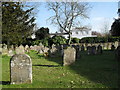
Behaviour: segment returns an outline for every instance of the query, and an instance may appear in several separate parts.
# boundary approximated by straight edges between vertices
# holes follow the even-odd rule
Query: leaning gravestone
[[[64,66],[69,65],[70,65],[75,62],[76,58],[76,50],[74,48],[68,47],[68,48],[64,50],[63,60]]]
[[[31,59],[28,55],[24,54],[17,54],[13,56],[10,61],[10,78],[11,84],[17,84],[28,83],[32,83],[32,63]]]

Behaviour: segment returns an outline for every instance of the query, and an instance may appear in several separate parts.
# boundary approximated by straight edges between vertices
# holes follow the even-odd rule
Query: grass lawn
[[[9,84],[10,80],[10,72],[9,67],[10,57],[6,56],[2,56],[2,79],[3,85],[0,85],[1,86],[4,88],[117,88],[118,86],[118,75],[117,62],[114,58],[114,52],[110,51],[104,51],[102,55],[86,55],[86,53],[85,52],[81,52],[81,58],[77,60],[76,61],[75,63],[69,66],[62,66],[62,58],[59,57],[53,58],[44,57],[44,56],[36,54],[36,52],[34,51],[32,51],[28,54],[31,56],[32,60],[32,65],[33,83],[31,84],[27,84],[11,85]]]

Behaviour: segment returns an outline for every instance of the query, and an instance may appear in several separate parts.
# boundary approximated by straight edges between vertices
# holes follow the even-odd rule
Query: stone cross
[[[32,63],[31,59],[28,55],[24,54],[17,54],[13,56],[12,57],[10,61],[10,78],[11,84],[17,84],[28,83],[32,83]]]

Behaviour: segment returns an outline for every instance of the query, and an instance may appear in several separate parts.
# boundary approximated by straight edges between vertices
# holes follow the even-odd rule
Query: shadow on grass
[[[0,85],[10,85],[10,81],[0,81]]]
[[[118,68],[117,61],[115,59],[114,52],[112,51],[103,51],[103,54],[101,55],[86,55],[85,51],[83,54],[82,52],[82,57],[79,59],[73,64],[69,66],[72,70],[77,71],[75,72],[79,74],[84,77],[85,77],[91,81],[95,82],[96,83],[100,83],[105,86],[107,87],[114,88],[118,88]]]
[[[60,67],[60,65],[45,65],[35,64],[37,65],[33,65],[31,66],[36,66],[47,67]]]
[[[118,87],[118,79],[117,81],[118,73],[118,69],[117,71],[118,67],[117,62],[114,57],[114,53],[115,52],[111,51],[106,50],[108,51],[103,51],[103,54],[99,55],[87,55],[87,53],[85,52],[81,52],[81,54],[80,52],[81,56],[80,58],[76,60],[77,61],[68,67],[72,68],[70,69],[74,71],[81,76],[85,77],[86,78],[91,81],[95,82],[97,84],[101,83],[101,84],[105,86],[105,87],[116,88]],[[63,65],[63,61],[62,57],[46,57],[47,60],[53,61],[61,65],[62,67]]]

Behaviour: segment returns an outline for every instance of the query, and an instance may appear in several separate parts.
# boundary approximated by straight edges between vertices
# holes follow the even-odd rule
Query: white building
[[[79,38],[80,39],[86,37],[98,37],[96,35],[92,35],[91,29],[90,29],[83,27],[77,28],[79,27],[75,28],[72,30],[72,34],[71,37],[74,38]],[[50,33],[51,37],[55,35],[62,36],[63,36],[68,39],[68,34],[66,33],[53,33],[55,34],[51,34]]]

